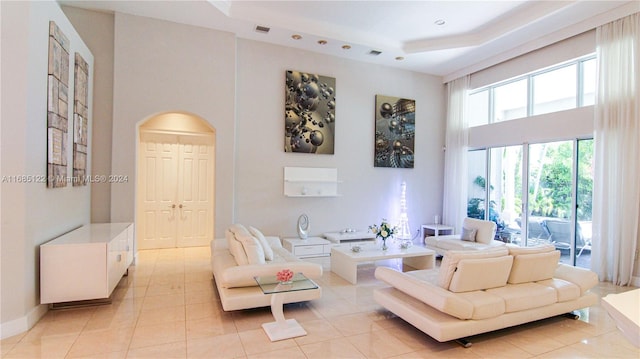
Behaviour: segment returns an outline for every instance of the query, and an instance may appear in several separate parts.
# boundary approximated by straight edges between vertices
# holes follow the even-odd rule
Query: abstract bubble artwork
[[[380,95],[376,95],[375,134],[375,152],[374,167],[414,168],[414,163],[415,113],[415,100],[406,99]]]
[[[288,70],[286,74],[285,105],[285,152],[293,152],[323,154],[334,154],[335,104],[336,99],[335,88],[335,78]]]

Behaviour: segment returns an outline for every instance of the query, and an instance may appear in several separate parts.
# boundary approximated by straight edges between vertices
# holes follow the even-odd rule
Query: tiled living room
[[[328,3],[323,1],[1,1],[2,83],[0,242],[0,358],[383,358],[458,357],[639,358],[640,352],[624,336],[605,307],[607,294],[625,294],[640,286],[638,221],[640,208],[640,176],[637,86],[626,86],[639,65],[614,56],[619,36],[634,30],[623,42],[637,54],[640,23],[640,4],[636,1],[345,1]],[[224,311],[228,299],[212,277],[211,238],[222,238],[232,223],[249,223],[286,241],[295,238],[295,221],[302,213],[312,219],[311,235],[366,226],[382,218],[396,224],[401,202],[413,227],[435,222],[464,233],[462,213],[500,225],[506,242],[526,246],[543,239],[546,245],[562,251],[560,262],[592,270],[590,292],[574,286],[577,299],[589,297],[577,320],[559,316],[537,321],[539,312],[494,317],[492,323],[519,318],[524,324],[466,337],[474,344],[466,349],[452,341],[440,341],[409,324],[406,313],[379,304],[379,292],[397,293],[374,273],[403,276],[400,259],[359,264],[357,285],[332,271],[333,257],[306,258],[307,264],[324,271],[315,278],[317,298],[284,305],[284,317],[296,319],[308,334],[278,341],[269,340],[262,324],[274,321],[268,297],[254,285],[249,300],[241,295],[229,300],[250,307]],[[110,238],[80,237],[102,249],[91,256],[63,250],[64,259],[47,263],[46,247],[94,225],[130,228]],[[101,292],[82,299],[113,298],[110,304],[60,309],[49,308],[99,286]],[[531,217],[558,220],[566,230],[533,236]],[[287,168],[331,171],[331,178],[287,178]],[[468,327],[478,322],[438,312],[430,326],[439,328],[458,320]],[[597,101],[624,88],[629,102]],[[478,268],[473,279],[492,279],[495,271]],[[475,106],[469,123],[463,125],[465,100]],[[108,274],[82,283],[77,278],[107,270]],[[579,301],[554,299],[554,310],[568,306]],[[537,303],[528,291],[520,291],[521,303]],[[411,24],[427,26],[420,35],[404,29]],[[434,301],[436,291],[419,291],[423,301]],[[152,150],[171,147],[170,161]],[[193,198],[204,198],[195,221]],[[418,319],[436,312],[425,304]],[[51,300],[51,289],[69,299]],[[251,269],[241,278],[255,285]],[[484,303],[485,314],[501,307]],[[229,255],[223,265],[239,264]],[[203,170],[190,173],[191,182],[183,168]],[[617,74],[619,82],[601,80]],[[201,166],[188,166],[196,157]],[[308,111],[319,103],[322,111]]]
[[[2,340],[2,358],[11,358],[304,358],[475,358],[638,358],[640,352],[622,336],[605,310],[597,305],[579,311],[580,320],[556,317],[476,336],[470,349],[453,342],[439,343],[376,304],[372,297],[373,289],[386,285],[373,277],[376,264],[400,269],[401,261],[393,260],[360,265],[358,269],[358,285],[352,285],[330,271],[330,256],[305,259],[322,264],[325,273],[317,282],[322,288],[322,297],[314,301],[285,305],[284,317],[297,319],[307,332],[306,336],[271,342],[261,327],[262,323],[274,321],[269,307],[229,312],[222,311],[212,278],[209,247],[149,250],[140,251],[138,262],[121,281],[113,295],[113,303],[109,305],[49,311],[37,325],[26,333]],[[592,289],[600,296],[630,290],[634,287],[619,287],[606,282]]]

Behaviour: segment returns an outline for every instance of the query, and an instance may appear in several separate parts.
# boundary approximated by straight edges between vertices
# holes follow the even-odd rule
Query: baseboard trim
[[[47,305],[38,305],[30,311],[27,315],[4,323],[0,323],[0,339],[4,339],[20,334],[29,330],[47,313],[48,309]]]

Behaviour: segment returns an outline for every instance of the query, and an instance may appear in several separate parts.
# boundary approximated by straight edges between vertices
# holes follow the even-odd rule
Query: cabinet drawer
[[[319,255],[323,254],[323,245],[299,245],[294,247],[294,255],[298,256],[309,255]]]

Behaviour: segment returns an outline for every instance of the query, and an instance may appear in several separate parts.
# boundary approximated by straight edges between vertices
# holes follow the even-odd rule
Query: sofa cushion
[[[515,255],[513,265],[509,277],[508,282],[514,284],[545,280],[553,277],[560,257],[560,251],[555,250],[551,252],[530,254]]]
[[[241,243],[235,239],[235,235],[233,230],[239,230],[239,228],[233,225],[226,230],[225,235],[227,241],[230,254],[233,256],[235,260],[238,265],[245,265],[249,263],[247,256]]]
[[[505,312],[505,303],[502,298],[486,292],[486,291],[479,290],[468,292],[458,294],[459,296],[468,300],[473,306],[473,313],[471,319],[477,320],[497,317]]]
[[[269,243],[261,231],[254,227],[250,226],[249,225],[249,230],[252,235],[256,238],[262,247],[262,248],[264,252],[265,260],[270,261],[274,260],[274,254]]]
[[[538,284],[554,288],[556,290],[557,298],[557,302],[563,302],[576,299],[580,296],[580,288],[574,284],[561,279],[554,278],[536,282]]]
[[[497,227],[495,222],[491,221],[481,220],[467,217],[463,221],[463,228],[475,229],[477,230],[476,237],[476,242],[488,244],[494,239],[496,232]]]
[[[241,243],[248,260],[248,264],[265,264],[265,255],[263,249],[261,245],[256,238],[252,236],[248,233],[237,233],[235,236],[237,240]]]
[[[459,262],[464,259],[474,259],[491,258],[505,256],[508,254],[508,250],[503,246],[480,251],[456,251],[452,250],[446,252],[442,259],[439,272],[438,285],[445,289],[449,289],[451,280]]]
[[[459,261],[457,268],[453,275],[450,283],[449,290],[455,293],[466,292],[494,288],[503,286],[507,283],[513,260],[513,256],[503,256],[492,258],[466,259]]]
[[[476,240],[476,235],[477,231],[478,230],[474,229],[465,228],[463,226],[462,231],[460,238],[461,240],[466,241],[475,242]]]
[[[501,297],[505,302],[505,312],[508,313],[546,306],[557,302],[557,297],[556,292],[553,288],[535,283],[523,283],[521,284],[508,284],[505,286],[486,290],[486,292]]]

